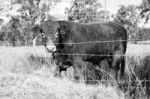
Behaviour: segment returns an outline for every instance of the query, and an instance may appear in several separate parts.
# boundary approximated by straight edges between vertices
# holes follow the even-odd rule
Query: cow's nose
[[[48,52],[52,52],[56,51],[56,46],[54,45],[48,45],[47,44],[46,49]]]

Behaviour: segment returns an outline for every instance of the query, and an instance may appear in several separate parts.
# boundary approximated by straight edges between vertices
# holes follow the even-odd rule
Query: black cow
[[[42,34],[45,35],[43,39],[44,41],[46,36],[47,41],[45,42],[46,46],[45,44],[46,49],[50,49],[48,47],[50,43],[52,44],[52,42],[49,43],[49,41],[53,41],[54,45],[55,43],[56,50],[53,54],[54,57],[58,66],[59,66],[60,73],[63,69],[64,71],[69,66],[73,66],[75,75],[75,78],[78,79],[83,76],[85,75],[85,70],[89,67],[88,63],[95,65],[93,66],[98,66],[101,61],[105,59],[107,59],[109,63],[114,70],[114,72],[116,79],[120,68],[122,76],[124,74],[124,70],[125,64],[124,55],[126,51],[127,43],[127,33],[125,29],[120,25],[116,23],[112,22],[102,23],[90,23],[86,24],[80,23],[76,23],[65,21],[61,21],[51,22],[54,24],[53,27],[53,33],[48,29],[52,28],[50,26],[51,21],[46,21],[42,26],[41,30],[40,30]]]

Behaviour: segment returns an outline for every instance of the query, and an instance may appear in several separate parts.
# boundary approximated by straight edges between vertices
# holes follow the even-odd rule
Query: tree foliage
[[[32,40],[37,36],[37,33],[31,31],[31,29],[35,24],[38,21],[42,21],[46,19],[52,19],[52,18],[49,13],[49,12],[54,5],[52,4],[55,3],[56,3],[60,0],[12,0],[12,5],[16,4],[20,4],[21,6],[21,7],[18,12],[20,12],[20,15],[16,16],[13,16],[9,22],[4,26],[2,26],[0,33],[0,40],[3,41],[7,41],[13,46],[26,45],[30,45],[32,44]]]
[[[15,46],[17,45],[17,41],[19,41],[19,39],[22,40],[24,39],[21,39],[21,34],[18,27],[20,27],[20,24],[18,23],[20,23],[18,18],[14,17],[12,17],[12,19],[5,25],[7,26],[3,26],[0,28],[2,28],[0,32],[0,37],[1,35],[0,41],[7,41],[10,45]],[[23,38],[23,35],[22,36]]]
[[[99,0],[75,0],[72,5],[71,8],[68,9],[67,7],[66,12],[68,15],[68,20],[70,21],[74,21],[85,22],[83,23],[98,21],[98,19],[99,19],[97,14],[98,14],[99,7],[100,8],[103,6],[97,1]]]
[[[139,17],[139,8],[138,10],[137,6],[131,5],[127,6],[121,5],[120,8],[119,8],[117,13],[114,19],[114,21],[118,22],[119,23],[125,27],[126,27],[126,28],[128,32],[129,37],[131,37],[128,39],[135,40],[133,41],[137,40],[138,36],[138,33],[139,29],[137,28]]]
[[[119,8],[114,20],[119,23],[123,25],[127,28],[128,32],[129,38],[130,39],[133,41],[140,40],[144,40],[140,38],[142,37],[140,36],[144,35],[145,36],[149,31],[150,30],[141,29],[137,27],[137,26],[139,22],[138,22],[141,18],[145,18],[145,22],[148,22],[150,15],[150,0],[143,0],[142,4],[138,6],[128,5],[130,6],[125,6],[123,5],[119,7],[121,8]]]
[[[150,0],[142,0],[142,3],[139,7],[140,10],[141,8],[141,13],[140,14],[142,19],[143,17],[145,19],[145,23],[147,23],[150,18]]]
[[[132,5],[127,6],[127,7],[123,5],[121,5],[120,8],[119,8],[114,20],[119,23],[128,27],[135,26],[137,26],[138,19],[138,15],[137,8],[136,6]]]
[[[39,20],[42,21],[46,19],[50,19],[52,18],[50,14],[49,15],[49,11],[50,11],[52,7],[54,7],[55,4],[61,0],[15,0],[14,4],[15,3],[18,3],[22,5],[22,7],[19,11],[21,14],[22,19],[26,20],[27,21],[31,23],[29,24],[35,24],[37,20],[38,22]]]

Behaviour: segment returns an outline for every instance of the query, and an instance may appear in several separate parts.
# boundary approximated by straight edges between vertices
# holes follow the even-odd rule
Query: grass
[[[150,62],[150,53],[149,48],[150,50],[150,45],[138,44],[129,44],[128,47],[126,55],[127,55],[126,60],[127,60],[126,63],[126,74],[128,74],[129,80],[129,81],[133,81],[134,80],[130,80],[134,78],[135,83],[134,86],[129,85],[129,88],[135,88],[137,89],[135,93],[134,94],[136,97],[136,99],[147,99],[146,96],[146,87],[142,85],[144,85],[147,84],[143,81],[145,80],[147,80],[145,79],[150,80],[149,78],[145,78],[147,77],[147,73],[149,73],[150,71],[149,64],[150,66],[149,60]]]
[[[44,48],[42,47],[0,47],[0,99],[123,99],[125,98],[123,93],[115,87],[109,86],[104,86],[106,85],[100,83],[99,85],[86,85],[82,83],[76,83],[67,79],[66,77],[59,79],[61,78],[54,77],[54,73],[56,69],[53,63],[53,61],[51,61],[51,55],[45,52]]]

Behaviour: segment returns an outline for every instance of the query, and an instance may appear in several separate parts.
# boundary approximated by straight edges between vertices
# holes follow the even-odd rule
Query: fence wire
[[[110,41],[112,40],[106,41],[108,40],[104,41],[87,41],[83,42],[69,43],[49,43],[50,45],[59,44],[74,44],[72,45],[79,44],[77,45],[82,44],[88,44],[101,43],[113,43],[126,41],[127,42],[137,41],[136,42],[140,41],[138,42],[142,41],[143,42],[148,40],[139,40],[141,39],[145,39],[150,38],[150,36],[140,36],[136,39],[127,38],[129,39],[127,40],[114,40]],[[30,41],[32,40],[27,41],[23,42],[19,41],[10,41],[12,42],[8,41],[0,41],[0,45],[6,46],[4,45],[8,46],[12,46],[12,43],[15,43],[16,47],[17,45],[21,45],[22,44],[27,46],[30,45],[30,46],[34,43]],[[53,36],[50,34],[46,34],[46,36]]]
[[[90,41],[84,42],[70,43],[49,43],[49,45],[63,44],[70,45],[72,44],[73,45],[88,44],[92,44],[103,43],[113,43],[127,41],[128,43],[129,40],[130,39],[126,40],[120,40],[106,41]],[[102,55],[96,54],[91,54],[77,53],[73,54],[75,53],[72,54],[68,53],[61,53],[61,55],[65,55],[74,56],[114,56],[114,55],[110,55],[106,54],[107,55],[103,54]],[[127,55],[115,55],[116,56],[129,56]],[[4,43],[8,41],[1,41],[0,42],[1,43],[3,43],[4,42]],[[16,53],[10,52],[8,53],[10,54],[14,54]],[[0,52],[0,54],[4,54],[6,53]],[[13,41],[17,43],[19,41]],[[32,49],[30,48],[24,48],[27,49]],[[143,54],[147,54],[149,53],[145,53]],[[144,36],[143,38],[145,38]],[[142,42],[144,42],[143,40]],[[22,47],[24,47],[23,45]],[[44,49],[44,46],[43,47]]]
[[[132,56],[127,54],[125,55],[107,55],[103,54],[105,55],[92,54],[71,54],[65,53],[61,53],[58,55],[62,55],[66,56],[64,55],[71,56],[92,56],[90,57],[94,56],[99,57],[103,56],[107,57],[114,56],[121,56],[128,57]],[[20,52],[5,52],[5,49],[4,51],[3,49],[4,52],[0,52],[1,56],[3,54],[12,54],[12,55]],[[140,55],[141,56],[150,55],[150,53],[142,53],[144,54]],[[45,52],[45,54],[49,54],[51,56],[52,53]],[[25,50],[29,50],[28,49],[31,50],[31,48],[25,48]],[[37,54],[39,51],[36,51]],[[18,49],[17,51],[19,51]],[[20,53],[22,53],[21,51]],[[41,51],[41,50],[40,49],[40,51]],[[30,52],[31,51],[29,51],[29,52]]]
[[[88,44],[103,43],[113,43],[126,41],[129,42],[129,38],[128,40],[121,40],[107,41],[89,41],[85,42],[71,43],[64,43],[67,44],[75,44],[73,45],[78,44],[76,45],[83,44]],[[115,56],[113,55],[108,55],[102,54],[104,55],[92,54],[79,54],[77,53],[73,54],[65,53],[61,53],[61,55],[65,55],[78,56]],[[139,83],[139,81],[122,81],[119,83],[128,83],[129,84],[134,82],[135,83]],[[108,83],[106,82],[110,83],[109,82],[108,80],[85,80],[88,81],[92,81],[103,82],[101,83],[105,82]],[[150,82],[150,80],[141,80],[140,83],[145,82],[145,83]],[[58,44],[65,44],[63,43],[50,43],[51,45]],[[129,55],[114,55],[117,56],[131,56]],[[13,53],[14,52],[11,52],[7,53],[8,54],[15,54],[15,52]],[[0,52],[0,54],[6,54],[5,52]],[[0,43],[6,42],[8,41],[0,41]],[[149,53],[145,53],[141,55],[147,54]],[[142,37],[145,38],[149,38],[147,37]],[[141,40],[137,40],[135,41],[139,41]],[[148,88],[150,87],[145,86]],[[14,41],[17,42],[19,41]],[[24,48],[27,49],[29,48]],[[29,49],[31,49],[30,47]],[[44,50],[44,47],[43,48]]]

